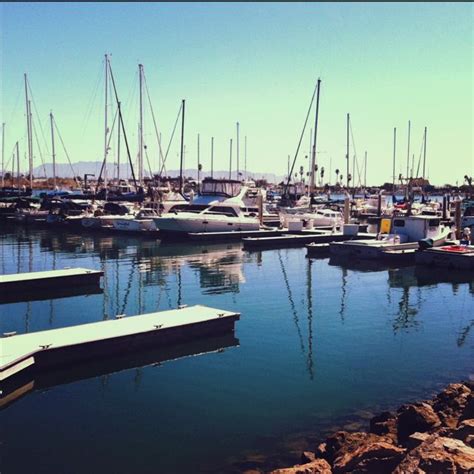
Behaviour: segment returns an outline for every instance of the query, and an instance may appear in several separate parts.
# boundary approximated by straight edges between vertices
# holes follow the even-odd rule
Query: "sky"
[[[51,162],[51,136],[48,114],[52,111],[71,161],[101,161],[104,154],[104,54],[109,53],[133,161],[138,151],[138,63],[142,63],[162,146],[166,151],[182,99],[186,99],[185,126],[185,167],[197,167],[197,134],[200,138],[200,160],[206,175],[210,168],[210,141],[214,137],[214,169],[229,169],[230,139],[233,139],[233,169],[236,170],[236,122],[240,126],[239,169],[244,170],[245,140],[247,136],[247,169],[257,172],[287,173],[288,154],[293,160],[317,78],[321,79],[317,150],[317,163],[334,182],[336,168],[346,175],[346,113],[351,117],[350,163],[355,154],[359,168],[356,181],[363,180],[364,155],[367,150],[367,184],[378,184],[392,180],[393,134],[397,127],[396,172],[406,174],[409,119],[411,123],[410,164],[414,153],[415,169],[420,159],[424,127],[427,126],[427,173],[432,184],[462,183],[465,174],[474,175],[473,132],[474,9],[471,3],[108,3],[0,3],[0,121],[5,123],[5,161],[11,158],[17,139],[20,147],[21,167],[26,169],[26,125],[23,74],[27,73],[32,95],[33,121],[40,148],[34,139],[35,167],[42,161]],[[151,169],[158,168],[158,145],[150,107],[144,98],[144,138]],[[295,169],[309,168],[310,134],[315,122],[312,110]],[[179,169],[179,124],[167,158],[167,169]],[[113,160],[117,151],[114,127],[108,159]],[[55,143],[58,162],[68,161],[60,143]],[[107,108],[111,120],[115,113],[115,103]],[[121,144],[122,161],[125,147]]]

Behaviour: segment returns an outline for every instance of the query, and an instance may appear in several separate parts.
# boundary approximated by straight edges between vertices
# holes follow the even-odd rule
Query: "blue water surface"
[[[474,376],[474,275],[416,268],[369,268],[359,263],[335,264],[327,259],[307,260],[305,249],[277,250],[247,253],[238,244],[167,244],[141,238],[87,235],[4,226],[1,231],[0,270],[7,274],[77,266],[104,270],[103,293],[5,304],[0,305],[0,332],[26,333],[112,318],[119,314],[133,315],[174,308],[181,304],[202,304],[242,313],[233,338],[219,338],[162,353],[104,361],[39,376],[27,383],[24,393],[0,409],[0,468],[1,474],[23,472],[162,472],[169,473],[225,470],[229,460],[249,450],[259,450],[267,439],[278,439],[299,431],[312,430],[362,410],[375,411],[427,396],[444,384]]]

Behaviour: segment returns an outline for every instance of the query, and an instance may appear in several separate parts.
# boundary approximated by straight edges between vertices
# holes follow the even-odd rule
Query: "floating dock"
[[[440,267],[462,270],[474,270],[474,246],[449,245],[441,247],[428,249],[421,251],[417,251],[415,257],[415,262],[420,265]]]
[[[99,282],[95,284],[89,284],[69,286],[56,286],[34,290],[15,292],[0,291],[0,304],[1,304],[36,301],[40,301],[73,297],[83,295],[95,295],[104,293],[102,287],[101,289]]]
[[[1,383],[0,404],[0,410],[4,409],[33,391],[39,391],[62,385],[105,375],[109,375],[131,369],[139,369],[147,367],[159,367],[165,363],[185,358],[199,356],[214,353],[221,353],[228,349],[239,346],[239,341],[233,333],[224,335],[202,338],[195,341],[155,348],[141,350],[132,354],[119,354],[105,358],[98,358],[69,366],[61,367],[46,371],[39,372],[25,371]]]
[[[103,272],[81,268],[66,268],[61,270],[56,270],[4,275],[0,275],[0,290],[2,293],[7,292],[13,293],[43,290],[49,289],[66,285],[79,287],[77,286],[98,285],[100,282],[100,277],[103,276]]]
[[[309,232],[297,235],[289,234],[275,237],[243,238],[243,246],[244,250],[262,250],[282,248],[304,247],[307,244],[314,243],[321,244],[325,243],[364,239],[375,239],[376,234],[368,233],[359,233],[356,235],[346,235],[341,232],[317,231]]]
[[[193,233],[183,234],[182,238],[194,241],[209,242],[223,242],[240,241],[247,238],[275,237],[286,236],[286,235],[295,236],[321,235],[321,234],[330,232],[334,229],[330,226],[319,226],[308,229],[304,228],[300,230],[290,230],[287,228],[271,228],[248,231],[209,232]],[[359,226],[360,231],[361,230],[367,231],[367,225],[364,224]]]
[[[271,237],[279,236],[283,235],[285,231],[276,229],[274,230],[263,230],[245,231],[214,232],[188,233],[190,234],[185,234],[187,238],[194,241],[206,242],[239,241],[243,239],[243,238],[264,236],[268,237],[273,236]]]
[[[307,250],[307,257],[309,258],[320,257],[324,257],[329,256],[330,252],[330,244],[328,243],[309,243],[311,244],[306,244],[305,246]]]
[[[234,324],[241,314],[198,305],[173,310],[128,317],[117,316],[115,320],[109,320],[63,328],[18,335],[14,334],[5,334],[1,340],[0,365],[0,383],[27,370],[42,370],[127,352],[142,350],[147,347],[156,347],[193,340],[202,337],[214,336],[234,331]]]

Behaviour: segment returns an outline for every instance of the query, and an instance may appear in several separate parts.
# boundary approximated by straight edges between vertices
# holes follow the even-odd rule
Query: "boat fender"
[[[429,238],[425,238],[418,241],[419,249],[422,250],[423,250],[434,247],[433,246],[433,239]]]

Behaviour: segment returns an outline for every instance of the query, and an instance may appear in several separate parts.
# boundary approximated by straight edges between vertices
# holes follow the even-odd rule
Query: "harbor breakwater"
[[[314,441],[313,447],[299,453],[300,460],[295,465],[275,467],[275,460],[257,456],[247,462],[246,468],[239,471],[248,474],[254,474],[268,472],[272,474],[292,474],[389,473],[399,474],[446,473],[474,473],[474,381],[467,381],[460,383],[452,383],[430,400],[425,400],[400,406],[397,411],[384,411],[371,418],[368,430],[362,431],[341,430],[332,434],[322,442]],[[290,459],[296,455],[294,450],[280,456],[280,460],[285,458]]]

